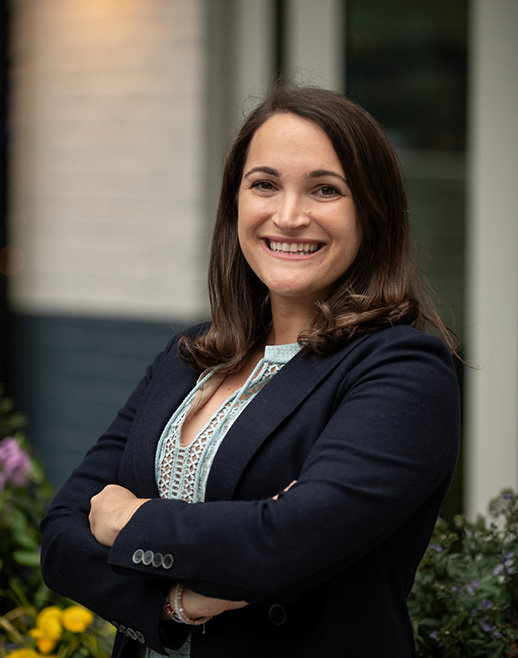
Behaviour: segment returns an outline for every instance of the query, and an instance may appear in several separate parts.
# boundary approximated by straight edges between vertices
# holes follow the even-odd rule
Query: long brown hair
[[[240,249],[237,228],[237,197],[250,144],[255,132],[274,114],[289,113],[311,120],[321,127],[329,138],[346,174],[362,232],[362,242],[355,260],[339,281],[329,299],[316,303],[313,324],[298,338],[306,352],[323,355],[336,350],[353,337],[396,324],[408,324],[423,330],[430,323],[454,351],[453,334],[442,322],[429,298],[422,291],[411,254],[407,199],[397,157],[384,132],[372,116],[357,104],[336,92],[317,88],[279,85],[273,88],[269,95],[249,116],[234,140],[226,160],[211,250],[208,283],[213,323],[207,333],[199,337],[186,336],[180,341],[183,361],[198,371],[220,364],[228,371],[237,370],[251,350],[264,343],[271,326],[271,313],[267,288],[251,270]]]

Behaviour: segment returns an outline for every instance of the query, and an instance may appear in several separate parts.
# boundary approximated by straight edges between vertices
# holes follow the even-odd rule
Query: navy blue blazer
[[[407,326],[395,326],[354,340],[328,358],[298,355],[288,362],[248,405],[228,432],[215,458],[208,480],[205,503],[192,504],[159,498],[155,478],[155,448],[165,424],[198,379],[179,359],[176,338],[156,359],[106,433],[99,440],[60,491],[42,525],[42,571],[48,586],[88,607],[118,627],[114,656],[133,657],[144,643],[158,651],[181,645],[190,629],[178,623],[159,622],[164,596],[174,581],[214,597],[250,601],[249,607],[224,613],[192,631],[193,658],[380,657],[409,658],[415,653],[405,600],[454,471],[459,437],[459,393],[452,360],[442,341]],[[138,509],[110,549],[99,544],[89,532],[89,499],[109,483],[117,483],[150,500]],[[298,483],[276,500],[271,499],[295,479]]]

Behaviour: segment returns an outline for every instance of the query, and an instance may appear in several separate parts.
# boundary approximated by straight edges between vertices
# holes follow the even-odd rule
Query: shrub
[[[115,629],[109,624],[85,609],[51,592],[43,582],[40,569],[40,541],[39,524],[51,499],[51,488],[37,460],[33,457],[23,435],[24,419],[13,412],[13,403],[0,392],[0,658],[36,658],[53,652],[63,658],[79,654],[83,658],[105,658],[110,655]]]
[[[464,516],[455,516],[453,529],[443,520],[439,519],[429,546],[420,565],[409,601],[409,607],[416,639],[418,658],[438,657],[445,658],[518,658],[518,496],[508,488],[489,504],[487,518],[480,517],[472,523]]]

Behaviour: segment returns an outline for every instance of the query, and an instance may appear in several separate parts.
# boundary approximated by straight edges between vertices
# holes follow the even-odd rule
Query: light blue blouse
[[[155,461],[155,473],[160,497],[179,499],[189,502],[197,502],[204,501],[207,481],[211,466],[217,451],[230,427],[246,406],[262,388],[301,348],[297,342],[293,344],[266,346],[264,356],[258,363],[243,386],[228,397],[192,442],[185,447],[180,444],[181,428],[186,417],[200,407],[210,398],[224,378],[218,372],[218,368],[202,373],[196,385],[174,413],[166,425],[158,443]],[[190,658],[190,635],[180,649],[167,651],[168,658]],[[148,648],[146,652],[146,658],[163,658],[160,654]]]

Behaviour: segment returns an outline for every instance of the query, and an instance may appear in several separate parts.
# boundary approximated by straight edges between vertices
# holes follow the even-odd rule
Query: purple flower
[[[480,586],[481,582],[481,581],[477,579],[472,579],[466,586],[466,590],[468,594],[473,595],[476,589]]]
[[[435,630],[430,633],[429,637],[434,640],[437,640],[437,636],[438,634],[437,630]]]
[[[7,437],[0,441],[0,492],[4,490],[6,484],[10,482],[16,485],[21,486],[27,484],[28,480],[27,476],[31,467],[30,459],[26,452],[20,447],[16,439],[11,437]]]
[[[490,624],[488,618],[489,617],[485,617],[479,620],[479,624],[482,630],[486,633],[490,633],[494,631],[495,631],[496,627]]]
[[[499,575],[503,570],[504,569],[504,565],[503,564],[499,564],[493,569],[492,574],[495,576]]]
[[[441,545],[437,544],[432,544],[431,543],[430,548],[437,552],[442,552],[444,549]]]
[[[483,599],[480,606],[482,610],[486,610],[492,608],[493,606],[492,601],[488,599]]]

